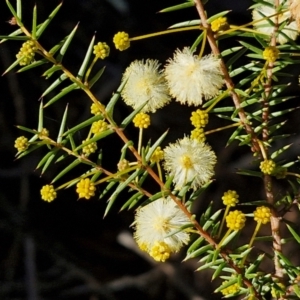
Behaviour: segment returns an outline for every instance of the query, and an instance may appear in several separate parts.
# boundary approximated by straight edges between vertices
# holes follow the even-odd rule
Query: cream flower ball
[[[171,97],[169,96],[168,89],[163,73],[159,68],[160,65],[158,61],[156,60],[147,59],[146,61],[140,60],[142,61],[137,60],[131,63],[129,67],[125,71],[122,79],[122,83],[126,82],[126,83],[121,93],[121,95],[127,105],[131,106],[134,110],[143,104],[147,103],[141,111],[145,113],[149,112],[153,112],[169,103],[171,101]]]
[[[257,21],[253,25],[256,30],[262,33],[266,34],[266,39],[269,39],[274,31],[274,24],[276,20],[276,16],[268,17],[276,14],[276,10],[274,6],[274,0],[264,0],[270,5],[264,5],[262,4],[255,6],[252,13],[253,21]],[[284,5],[281,10],[285,12],[279,14],[278,19],[279,25],[286,21],[286,25],[282,28],[278,34],[276,39],[278,43],[283,44],[287,43],[290,39],[295,41],[298,35],[297,26],[296,21],[290,21],[291,17],[292,17],[291,13],[288,9],[286,0],[280,0],[280,5]]]
[[[135,228],[134,237],[140,249],[149,253],[156,261],[164,261],[169,258],[170,254],[179,251],[183,245],[189,242],[190,237],[188,232],[180,230],[181,227],[190,223],[189,219],[170,197],[158,199],[138,209],[135,216],[135,220],[133,224]]]
[[[179,103],[198,106],[202,104],[202,100],[210,99],[218,94],[224,82],[222,75],[221,64],[221,60],[212,54],[200,58],[196,55],[187,47],[182,50],[176,50],[173,59],[169,59],[165,67],[165,75],[170,91],[171,96],[175,98]]]
[[[216,163],[216,154],[211,150],[210,146],[200,141],[186,137],[182,138],[175,143],[171,144],[164,149],[164,156],[165,160],[164,169],[172,176],[174,176],[173,180],[175,184],[175,188],[180,189],[188,183],[192,182],[190,187],[195,190],[208,182],[214,174],[214,167]]]

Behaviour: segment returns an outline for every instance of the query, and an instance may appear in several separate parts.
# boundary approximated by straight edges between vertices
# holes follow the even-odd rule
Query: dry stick
[[[264,183],[266,198],[268,203],[272,206],[271,213],[272,213],[271,220],[271,228],[273,239],[274,258],[275,276],[282,280],[283,277],[283,271],[279,259],[278,252],[281,253],[282,251],[281,239],[280,230],[280,220],[274,207],[274,197],[272,189],[272,178],[270,175],[264,174]],[[262,132],[262,139],[267,142],[269,138],[269,130],[267,125],[269,120],[269,104],[268,99],[271,93],[272,89],[272,79],[274,63],[272,62],[268,62],[267,71],[267,80],[265,86],[265,94],[262,100],[263,102],[263,112],[262,116],[264,125],[266,124]],[[276,34],[278,30],[279,26],[278,14],[276,13],[274,23],[274,32],[273,30],[270,46],[276,47]],[[275,9],[279,7],[279,0],[274,0]],[[264,151],[268,152],[267,147]]]

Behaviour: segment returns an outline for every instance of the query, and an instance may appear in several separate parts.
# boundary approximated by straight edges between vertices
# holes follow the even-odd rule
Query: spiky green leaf
[[[187,8],[192,7],[195,5],[193,1],[188,1],[188,2],[176,5],[160,10],[159,13],[163,13],[179,10]],[[205,2],[207,1],[202,1]]]
[[[46,29],[53,19],[58,12],[62,5],[62,3],[60,3],[51,13],[47,19],[41,24],[40,24],[36,33],[36,37],[38,40],[44,31]]]
[[[78,159],[75,160],[69,165],[65,168],[53,179],[51,183],[54,183],[65,175],[81,163],[82,162]]]
[[[60,93],[59,93],[48,101],[45,105],[44,107],[47,107],[51,105],[63,97],[68,94],[72,91],[76,89],[78,89],[78,85],[75,83],[73,83],[67,87],[63,88]]]
[[[60,62],[61,62],[69,46],[73,39],[78,28],[78,24],[79,26],[78,22],[77,24],[71,32],[67,37],[61,48],[57,57],[57,61]]]
[[[88,66],[89,61],[93,52],[93,48],[95,39],[95,37],[94,35],[91,41],[87,51],[85,57],[79,70],[77,76],[78,78],[82,79]]]
[[[64,74],[63,74],[51,84],[41,96],[40,98],[43,98],[44,97],[53,90],[60,84],[65,80],[67,79],[67,76]]]

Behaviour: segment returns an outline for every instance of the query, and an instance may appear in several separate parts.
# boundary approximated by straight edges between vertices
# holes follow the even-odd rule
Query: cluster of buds
[[[33,61],[37,48],[34,42],[34,41],[29,40],[24,43],[23,44],[17,55],[16,54],[17,59],[21,59],[19,62],[20,65],[23,66],[29,65]]]

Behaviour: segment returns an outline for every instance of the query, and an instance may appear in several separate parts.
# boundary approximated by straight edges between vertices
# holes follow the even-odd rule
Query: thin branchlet
[[[276,208],[274,206],[274,196],[272,188],[272,178],[270,175],[264,174],[264,186],[267,202],[274,208],[270,211],[272,212],[271,221],[271,228],[273,239],[274,258],[275,276],[281,280],[283,279],[283,270],[280,263],[278,253],[282,253],[282,248],[280,230],[280,219],[277,214]],[[270,109],[269,104],[269,97],[271,96],[272,88],[272,81],[274,62],[268,62],[267,69],[267,75],[266,82],[264,86],[264,96],[262,100],[263,111],[262,118],[265,125],[262,132],[262,137],[263,141],[267,142],[269,138],[269,134],[268,125]],[[277,43],[276,38],[277,33],[279,28],[279,16],[277,13],[274,18],[274,27],[270,43],[270,46],[275,47]],[[279,5],[279,0],[274,0],[274,4],[276,12]],[[268,153],[268,148],[265,148],[266,154]]]

